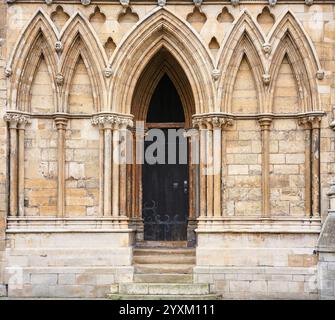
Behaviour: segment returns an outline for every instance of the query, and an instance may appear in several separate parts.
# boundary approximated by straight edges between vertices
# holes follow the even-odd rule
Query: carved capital
[[[309,6],[313,5],[313,0],[305,0],[305,4]]]
[[[66,117],[62,117],[60,114],[59,116],[57,115],[54,120],[55,122],[55,123],[57,130],[65,130],[67,126],[68,120]]]
[[[202,129],[206,128],[211,129],[222,129],[233,125],[233,119],[229,117],[225,114],[217,114],[209,115],[211,114],[207,114],[203,116],[198,116],[193,119],[193,126],[196,128]]]
[[[127,116],[124,116],[116,114],[99,114],[101,115],[96,115],[92,118],[91,122],[93,126],[98,126],[102,129],[115,129],[113,130],[120,129],[126,129],[133,126],[133,122],[131,118]]]
[[[231,0],[231,4],[234,6],[235,6],[239,5],[240,1],[238,0]]]
[[[25,127],[29,122],[30,117],[24,114],[12,112],[9,112],[5,114],[3,118],[4,120],[5,121],[9,123],[9,127],[11,128],[15,128],[24,129]]]
[[[272,122],[272,118],[268,117],[263,117],[265,118],[261,118],[258,120],[262,131],[266,130],[270,130],[270,127]]]
[[[315,115],[311,115],[303,118],[298,119],[298,124],[299,126],[303,126],[306,129],[311,129],[320,128],[320,125],[322,117],[320,116]]]

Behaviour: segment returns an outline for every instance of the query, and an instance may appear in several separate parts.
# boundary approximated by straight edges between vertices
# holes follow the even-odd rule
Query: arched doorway
[[[195,188],[194,184],[195,168],[190,163],[190,143],[184,133],[191,127],[191,120],[194,113],[194,101],[190,85],[184,72],[178,63],[168,51],[162,48],[153,58],[143,71],[136,86],[132,104],[132,113],[137,121],[143,121],[145,133],[143,156],[143,163],[132,167],[133,173],[133,193],[134,197],[133,220],[136,226],[137,240],[160,241],[194,241],[194,228],[196,215],[195,200]]]
[[[164,73],[157,86],[151,99],[146,120],[146,124],[148,129],[144,145],[144,163],[142,167],[142,216],[144,224],[144,240],[159,241],[187,241],[188,202],[189,176],[188,167],[188,150],[187,139],[184,135],[185,118],[181,101],[177,91],[173,83],[168,76]]]

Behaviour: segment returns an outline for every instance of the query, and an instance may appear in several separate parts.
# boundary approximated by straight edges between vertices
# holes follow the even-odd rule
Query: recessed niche
[[[232,23],[234,20],[234,18],[227,8],[228,7],[224,7],[221,12],[217,17],[217,21],[220,23]]]
[[[105,14],[101,12],[100,8],[97,6],[96,6],[94,11],[89,17],[89,21],[92,23],[99,23],[103,24],[106,20],[106,18]]]
[[[217,37],[212,37],[212,38],[209,44],[209,48],[211,51],[214,57],[216,57],[217,54],[220,48],[220,46],[216,38]]]
[[[51,14],[51,19],[55,24],[59,31],[61,30],[66,23],[67,21],[70,17],[64,10],[62,6],[57,6],[55,10]]]
[[[206,15],[202,12],[200,10],[198,7],[194,7],[193,12],[188,14],[186,20],[197,30],[195,31],[200,32],[204,24],[206,23],[207,19]]]
[[[109,37],[105,43],[104,46],[107,56],[110,57],[112,55],[116,48],[116,44],[115,43],[111,37]]]
[[[118,17],[118,22],[121,24],[134,24],[139,21],[139,17],[138,14],[132,11],[131,7],[127,7],[125,11],[121,12]]]
[[[261,13],[257,16],[257,20],[260,25],[265,33],[268,34],[275,22],[275,18],[273,14],[271,13],[269,8],[268,7],[264,7]]]

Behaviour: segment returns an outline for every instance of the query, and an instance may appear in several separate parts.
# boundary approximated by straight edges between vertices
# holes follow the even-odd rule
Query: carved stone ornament
[[[130,0],[119,0],[121,5],[124,7],[128,7],[130,3]]]
[[[109,67],[107,67],[104,72],[104,74],[106,78],[110,78],[111,77],[113,73],[111,68]]]
[[[60,73],[59,72],[56,76],[56,82],[58,86],[62,86],[64,82],[64,76]]]
[[[202,4],[203,0],[193,0],[193,2],[196,7],[200,7]]]
[[[309,6],[313,5],[313,0],[305,0],[305,4]]]
[[[28,124],[29,122],[29,116],[19,113],[15,113],[9,112],[11,113],[6,113],[3,118],[5,122],[12,122],[22,125]]]
[[[166,5],[166,0],[158,0],[157,4],[158,2],[158,6],[163,7]]]
[[[269,74],[263,74],[262,77],[263,82],[266,86],[267,85],[270,83],[270,79],[271,79]]]
[[[102,127],[109,126],[113,128],[126,127],[132,127],[133,123],[132,119],[120,115],[108,114],[104,114],[102,115],[97,115],[92,118],[91,122],[93,126],[97,126]]]
[[[45,0],[45,2],[47,5],[51,5],[53,2],[53,0]]]
[[[234,6],[240,5],[239,4],[240,1],[238,0],[231,0],[231,4]]]
[[[264,53],[268,56],[271,52],[272,48],[271,44],[267,42],[265,42],[262,47],[263,47],[263,49]]]
[[[81,0],[82,5],[86,6],[90,4],[91,2],[91,0]]]
[[[277,4],[277,0],[269,0],[269,5],[273,7],[274,6]]]
[[[9,67],[8,66],[5,70],[5,75],[6,77],[10,77],[12,74],[12,69]]]
[[[218,69],[213,69],[212,74],[212,78],[213,76],[214,81],[217,81],[219,78],[221,74],[220,70]]]
[[[63,45],[61,41],[56,41],[55,45],[55,49],[57,52],[61,52],[63,49]]]
[[[324,78],[325,73],[324,70],[318,70],[316,74],[318,80],[323,80]]]

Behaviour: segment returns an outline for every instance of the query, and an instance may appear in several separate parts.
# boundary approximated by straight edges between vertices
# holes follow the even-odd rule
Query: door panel
[[[148,164],[146,161],[143,165],[142,178],[143,194],[142,213],[144,221],[144,239],[155,241],[182,241],[187,240],[188,195],[188,164],[167,164],[168,152],[168,144],[165,142],[165,154],[166,164]],[[145,151],[148,146],[154,142],[145,142]],[[179,156],[178,145],[176,147],[177,152],[176,157],[178,162]],[[167,142],[167,128],[164,131]],[[184,146],[187,148],[187,142]]]

